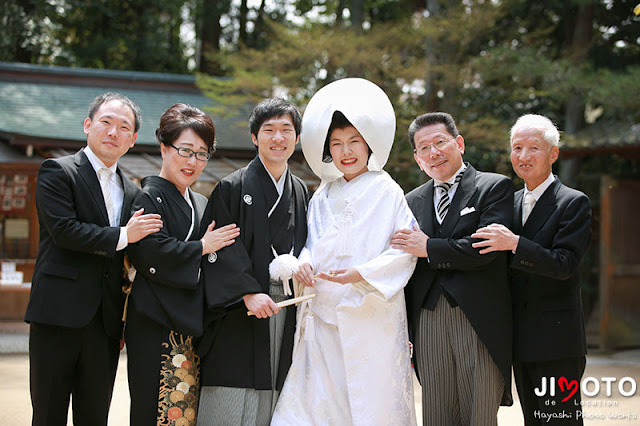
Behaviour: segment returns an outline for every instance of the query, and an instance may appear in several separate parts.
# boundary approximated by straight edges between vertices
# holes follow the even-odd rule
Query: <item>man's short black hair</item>
[[[436,124],[444,124],[447,131],[449,133],[455,138],[459,135],[455,122],[452,116],[445,112],[433,112],[429,113],[426,113],[419,116],[410,124],[408,131],[408,136],[412,149],[416,150],[414,137],[417,132],[424,127]]]
[[[287,114],[291,117],[296,134],[296,138],[300,134],[302,125],[302,118],[298,109],[294,104],[281,98],[270,98],[262,101],[254,108],[250,115],[249,120],[251,134],[257,138],[258,133],[263,123],[268,120],[274,117],[279,117]]]

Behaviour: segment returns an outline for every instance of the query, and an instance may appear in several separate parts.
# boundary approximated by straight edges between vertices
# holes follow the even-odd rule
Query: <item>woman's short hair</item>
[[[187,129],[193,130],[205,143],[210,153],[214,152],[216,147],[215,130],[212,120],[208,115],[198,108],[183,103],[179,103],[174,105],[164,112],[160,119],[160,123],[155,132],[157,140],[162,144],[167,145],[172,145],[180,136],[183,131]]]

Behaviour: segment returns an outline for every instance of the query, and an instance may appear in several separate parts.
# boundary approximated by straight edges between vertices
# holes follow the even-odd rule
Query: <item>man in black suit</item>
[[[497,425],[497,409],[501,403],[510,404],[511,328],[511,304],[508,287],[507,258],[505,253],[494,253],[488,257],[472,247],[471,234],[479,227],[498,222],[510,227],[512,218],[513,188],[511,181],[502,175],[477,171],[462,159],[466,144],[448,113],[429,113],[417,117],[409,128],[409,138],[414,150],[414,157],[419,166],[432,180],[410,192],[406,198],[419,224],[419,229],[398,231],[392,241],[392,246],[420,257],[416,269],[405,290],[409,323],[415,348],[417,372],[422,384],[423,421],[425,425]]]
[[[123,324],[121,320],[124,301],[122,290],[124,247],[158,230],[162,225],[159,215],[143,215],[142,209],[129,219],[130,204],[139,189],[117,168],[117,160],[134,145],[140,124],[140,109],[129,99],[117,93],[106,93],[94,99],[84,123],[84,132],[87,136],[87,146],[74,155],[44,161],[39,171],[36,190],[36,204],[40,228],[40,243],[25,320],[30,323],[30,339],[29,346],[31,395],[33,411],[32,425],[66,425],[70,396],[73,395],[73,424],[78,425],[106,425],[118,360]]]
[[[586,342],[578,269],[591,237],[591,206],[587,195],[562,184],[552,173],[552,165],[558,158],[559,131],[547,117],[529,114],[519,118],[511,130],[511,160],[514,171],[525,181],[525,187],[515,194],[514,224],[513,232],[503,226],[495,224],[478,230],[473,236],[485,240],[474,244],[483,253],[511,251],[511,274],[514,318],[514,374],[526,425],[559,424],[583,424],[580,405],[580,382],[585,366]],[[535,389],[543,390],[546,379],[546,395],[536,396]],[[557,390],[554,398],[550,394],[551,385]],[[575,388],[575,395],[566,399]],[[553,376],[554,384],[548,383]]]

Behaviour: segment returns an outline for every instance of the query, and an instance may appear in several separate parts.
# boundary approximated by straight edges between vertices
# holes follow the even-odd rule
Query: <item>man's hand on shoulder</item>
[[[126,225],[127,238],[129,244],[134,243],[153,233],[158,232],[163,225],[160,214],[144,214],[144,208],[142,208],[135,212]]]
[[[428,257],[427,248],[427,241],[430,237],[423,232],[417,225],[414,225],[413,229],[401,229],[395,233],[391,241],[392,248],[401,250],[416,256],[424,258]]]
[[[481,255],[495,251],[511,251],[515,253],[520,237],[503,225],[494,223],[485,227],[479,229],[470,237],[484,240],[472,244],[472,248],[482,248],[479,252]]]

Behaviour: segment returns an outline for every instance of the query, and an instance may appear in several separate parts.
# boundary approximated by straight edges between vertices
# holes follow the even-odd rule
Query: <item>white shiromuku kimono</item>
[[[272,425],[412,425],[416,423],[405,303],[403,289],[413,272],[416,262],[416,257],[390,247],[391,238],[397,229],[412,228],[415,220],[397,183],[385,171],[368,171],[348,182],[342,177],[319,189],[310,202],[308,214],[308,237],[299,261],[310,263],[315,273],[353,267],[364,277],[363,281],[344,285],[318,279],[314,288],[305,287],[305,294],[317,293],[315,298],[299,306],[293,360],[272,421]]]

